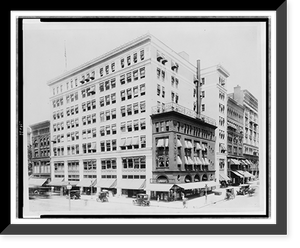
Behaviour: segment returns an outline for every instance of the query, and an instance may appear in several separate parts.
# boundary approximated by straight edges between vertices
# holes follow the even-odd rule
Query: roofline
[[[223,76],[229,77],[230,75],[228,71],[220,64],[216,64],[218,65],[215,65],[201,69],[202,72],[205,73],[207,73],[203,71],[211,69],[211,71],[214,70],[216,70],[222,73],[223,74],[225,75]]]
[[[151,34],[147,33],[118,47],[98,57],[76,67],[75,68],[68,71],[53,79],[48,81],[47,84],[49,86],[70,76],[74,74],[84,70],[95,65],[103,60],[107,59],[112,56],[121,51],[131,46],[137,45],[138,44],[149,39],[150,41],[153,36]]]
[[[44,126],[49,125],[50,127],[50,120],[45,120],[47,121],[44,121],[30,125],[28,126],[32,129],[37,128],[40,126],[46,125]]]

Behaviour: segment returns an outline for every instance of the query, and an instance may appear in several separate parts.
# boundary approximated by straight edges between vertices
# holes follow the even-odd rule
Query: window
[[[140,119],[140,126],[141,130],[145,130],[146,128],[146,120],[147,119],[144,118]]]
[[[133,106],[133,108],[134,114],[138,114],[139,112],[139,110],[138,103],[134,103]]]
[[[110,110],[106,110],[106,121],[110,120]]]
[[[120,61],[121,65],[121,68],[124,68],[125,64],[124,59],[123,57]]]
[[[134,120],[133,123],[134,131],[138,131],[139,129],[139,120]]]
[[[112,146],[112,151],[116,151],[117,150],[117,146],[116,139],[113,139],[111,144]],[[117,169],[116,168],[116,162],[115,164],[115,168],[114,168],[114,164],[113,166],[113,170],[114,169]]]
[[[175,78],[175,87],[178,88],[179,82],[178,78]]]
[[[160,85],[158,83],[157,88],[157,96],[160,96]]]
[[[133,59],[134,63],[137,63],[137,53],[134,53],[133,55]]]
[[[127,65],[130,66],[131,64],[131,56],[127,56]]]
[[[140,103],[140,112],[143,113],[146,111],[146,103],[147,102],[143,101],[141,102]]]
[[[144,60],[144,50],[141,50],[140,53],[140,59],[143,60]]]
[[[114,72],[115,70],[115,63],[112,63],[111,66],[111,71]]]
[[[138,80],[138,70],[134,70],[136,71],[133,71],[133,75],[134,81]]]
[[[106,106],[110,105],[110,95],[108,95],[106,96],[105,97]]]
[[[132,131],[132,121],[127,121],[127,131],[130,132]]]
[[[205,104],[202,104],[201,107],[201,111],[205,111]]]
[[[145,148],[146,146],[146,136],[145,135],[141,135],[140,138],[141,143],[140,141],[141,144],[141,148]]]
[[[126,74],[127,79],[127,83],[130,83],[132,80],[131,76],[131,72],[130,72]]]
[[[104,90],[104,82],[102,82],[99,84],[99,88],[100,92],[103,92]]]
[[[110,135],[111,131],[110,129],[110,125],[107,125],[106,128],[106,135]]]
[[[128,105],[127,106],[127,113],[128,117],[130,115],[132,115],[132,105],[130,104]]]
[[[104,126],[101,126],[100,129],[100,136],[105,136],[105,133]]]
[[[111,87],[112,89],[116,87],[116,79],[114,78],[115,79],[111,79]]]
[[[143,78],[145,78],[145,68],[143,67],[144,68],[140,68],[140,76],[141,80]]]
[[[109,74],[109,65],[106,65],[105,68],[106,75]]]
[[[103,122],[104,120],[104,111],[100,112],[100,122]]]
[[[121,131],[122,132],[126,132],[126,123],[125,122],[121,122],[121,127],[120,125]]]
[[[106,142],[102,141],[100,143],[100,150],[101,152],[105,152],[105,143]]]
[[[111,117],[112,119],[116,119],[116,109],[115,108],[111,110]]]
[[[121,85],[125,84],[125,75],[124,74],[120,76],[120,81]]]
[[[136,87],[133,87],[133,91],[134,99],[136,96],[137,98],[139,94],[138,90],[138,86],[134,86]]]
[[[100,105],[100,107],[103,107],[104,105],[104,97],[102,97],[104,96],[100,97],[99,101]]]
[[[111,94],[111,102],[112,104],[116,103],[116,93],[112,93],[114,94]]]
[[[161,72],[160,68],[157,68],[157,77],[159,80]]]
[[[132,99],[132,90],[133,89],[129,88],[127,90],[127,97],[128,101],[130,99]]]
[[[116,134],[117,132],[116,128],[116,124],[112,124],[111,127],[112,134]]]
[[[105,82],[105,90],[109,90],[110,88],[110,81],[108,80],[106,81]]]
[[[141,96],[145,95],[145,84],[141,84],[140,87],[140,92]]]
[[[120,92],[121,96],[121,101],[125,101],[126,99],[125,90],[123,90]]]
[[[100,74],[101,78],[103,75],[103,68],[100,68],[100,72],[99,70]]]
[[[176,94],[175,99],[175,103],[178,103],[179,99],[179,97],[177,93]]]
[[[173,92],[171,92],[171,101],[174,102],[175,98],[175,93]]]
[[[111,151],[111,142],[112,141],[108,140],[106,142],[106,151]]]
[[[126,116],[125,107],[126,106],[121,106],[121,116],[124,117]]]
[[[162,87],[162,96],[164,99],[165,95],[165,89],[163,85]]]

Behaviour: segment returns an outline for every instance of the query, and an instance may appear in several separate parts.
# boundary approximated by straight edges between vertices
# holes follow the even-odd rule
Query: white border
[[[272,126],[271,132],[272,142],[271,147],[272,151],[271,156],[272,165],[271,174],[271,218],[267,219],[261,219],[259,218],[253,219],[186,219],[135,219],[84,219],[76,220],[62,219],[53,220],[37,219],[17,219],[16,216],[16,171],[16,152],[17,146],[14,142],[17,136],[16,129],[12,128],[11,135],[11,212],[11,223],[14,224],[124,224],[128,223],[133,224],[219,224],[276,224],[276,190],[276,141],[276,65],[276,61],[272,59],[271,66],[272,75],[271,73],[272,86],[271,90],[272,100],[271,104]],[[16,51],[17,41],[16,37],[17,33],[16,27],[17,23],[17,17],[33,17],[40,16],[42,17],[83,16],[106,16],[104,17],[117,16],[127,17],[136,16],[144,16],[148,17],[155,16],[187,16],[191,17],[196,16],[227,16],[236,17],[244,16],[248,17],[253,16],[269,16],[271,19],[271,59],[276,58],[276,11],[258,11],[260,12],[244,11],[235,12],[229,11],[207,11],[203,12],[199,11],[165,11],[161,12],[143,11],[136,12],[134,11],[119,12],[107,11],[103,12],[95,11],[82,12],[78,11],[55,12],[51,11],[12,11],[11,14],[11,126],[16,127],[16,91],[16,72],[17,70],[15,61],[17,57]],[[266,133],[265,125],[260,125],[261,129],[260,133]],[[26,140],[26,127],[24,127],[24,143]],[[24,162],[28,152],[24,152]],[[264,144],[260,135],[260,144]],[[266,154],[266,151],[261,151],[260,154]]]

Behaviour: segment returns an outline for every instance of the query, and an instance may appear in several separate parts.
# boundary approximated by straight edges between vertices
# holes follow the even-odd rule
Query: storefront
[[[116,186],[117,184],[117,179],[100,179],[95,186],[96,187],[100,190],[97,191],[101,192],[103,190],[108,190],[109,194],[112,196],[114,196],[117,192]]]
[[[129,197],[134,197],[139,193],[146,193],[145,188],[146,184],[146,180],[142,179],[132,179],[134,180],[128,179],[123,179],[118,182],[117,183],[117,191],[119,195],[123,195]]]
[[[181,184],[177,184],[178,187],[181,188],[183,193],[184,193],[185,197],[190,198],[199,196],[201,197],[213,193],[212,191],[220,184],[214,181],[200,181],[202,182],[197,182]]]
[[[96,181],[96,179],[91,179],[85,178],[79,182],[76,186],[81,188],[80,189],[81,194],[92,195],[90,194],[95,194],[97,192],[97,188],[95,187]]]
[[[158,183],[156,184],[149,184],[146,189],[150,191],[151,191],[150,199],[154,200],[163,201],[172,201],[177,200],[180,196],[181,195],[177,192],[178,188],[177,186],[173,184],[163,183]]]

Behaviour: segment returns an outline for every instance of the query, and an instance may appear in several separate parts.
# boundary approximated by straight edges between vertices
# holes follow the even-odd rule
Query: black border
[[[277,83],[277,128],[276,132],[277,138],[277,150],[282,152],[277,153],[277,182],[280,176],[280,187],[276,186],[277,194],[277,199],[276,203],[277,207],[276,217],[277,221],[276,224],[230,225],[230,224],[217,225],[189,224],[170,225],[161,224],[143,225],[137,224],[131,225],[127,224],[115,225],[70,225],[66,224],[60,225],[56,224],[52,225],[39,224],[35,225],[4,223],[4,229],[1,226],[2,234],[58,234],[62,235],[75,234],[90,235],[94,234],[111,235],[143,234],[160,235],[168,235],[175,234],[186,235],[229,234],[250,234],[254,235],[263,234],[286,234],[287,230],[287,196],[286,192],[287,182],[287,170],[286,166],[287,157],[286,148],[287,144],[286,139],[286,133],[287,127],[286,123],[287,111],[286,99],[287,87],[287,61],[286,57],[287,47],[287,4],[285,0],[280,7],[272,8],[267,10],[276,10],[277,16],[277,45],[276,49],[277,55],[277,67],[281,69],[276,71]],[[22,98],[19,97],[17,106],[19,107],[18,117],[21,121],[22,114],[20,110],[22,107]],[[21,83],[20,73],[22,57],[18,57],[18,79]],[[18,137],[18,144],[23,141],[22,133],[19,128]],[[23,93],[22,87],[18,87],[18,94]],[[19,207],[19,213],[18,217],[23,217],[20,215],[22,207]],[[22,50],[18,50],[18,55],[22,54]],[[6,215],[10,217],[10,208]],[[18,30],[22,29],[19,21]],[[23,198],[19,201],[22,205]],[[23,173],[19,172],[19,178]],[[266,137],[269,139],[269,132]],[[266,107],[270,107],[268,102]],[[21,42],[20,36],[18,42]],[[270,93],[268,88],[267,93]]]

